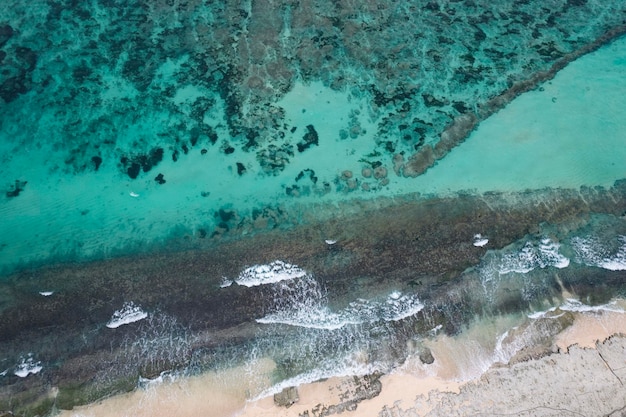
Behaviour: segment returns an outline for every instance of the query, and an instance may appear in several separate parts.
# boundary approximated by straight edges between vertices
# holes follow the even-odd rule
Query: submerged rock
[[[377,179],[383,179],[387,177],[387,170],[386,168],[382,166],[379,166],[374,169],[374,177]]]
[[[141,154],[130,157],[123,156],[120,160],[122,167],[131,179],[136,179],[141,171],[148,172],[155,166],[159,164],[163,159],[164,151],[162,147],[156,147],[146,154]]]
[[[227,205],[214,213],[215,229],[207,222],[199,236],[206,250],[169,252],[26,270],[0,282],[0,294],[18,294],[0,311],[0,350],[18,361],[21,354],[41,345],[50,350],[49,358],[63,358],[59,367],[44,367],[46,378],[30,377],[9,383],[0,401],[20,392],[27,382],[35,390],[60,377],[67,386],[78,386],[93,377],[108,378],[114,355],[133,372],[110,376],[117,386],[136,386],[136,362],[129,362],[125,349],[111,352],[111,339],[122,348],[127,337],[144,335],[153,314],[133,325],[109,329],[105,327],[111,316],[110,302],[130,297],[148,311],[163,311],[199,334],[211,334],[210,346],[193,344],[193,364],[211,363],[225,345],[236,356],[249,351],[261,327],[256,320],[286,303],[317,293],[317,279],[334,303],[371,298],[373,294],[388,294],[391,286],[419,294],[425,305],[416,315],[378,325],[379,321],[362,323],[357,328],[370,332],[361,339],[362,346],[346,345],[348,349],[366,350],[367,357],[395,364],[405,358],[407,336],[418,340],[434,327],[451,336],[465,328],[478,311],[507,313],[525,311],[532,305],[560,296],[561,290],[554,278],[553,266],[538,267],[523,279],[511,279],[511,273],[500,275],[496,268],[491,281],[481,281],[481,268],[504,256],[487,258],[470,243],[476,229],[490,236],[492,251],[523,248],[529,231],[546,221],[554,225],[547,234],[555,234],[565,247],[573,233],[587,235],[599,229],[626,235],[622,218],[626,182],[618,182],[612,190],[592,189],[459,196],[415,201],[362,202],[359,212],[340,212],[329,206],[320,206],[318,213],[335,217],[330,220],[313,220],[289,229],[290,213],[279,208],[253,209],[250,229],[243,229],[246,217]],[[573,264],[557,270],[565,288],[586,300],[602,291],[608,295],[624,292],[623,272]],[[279,259],[289,260],[316,274],[306,279],[301,275],[275,283],[266,282],[256,286],[234,285],[222,287],[223,277],[234,279],[244,266]],[[156,341],[141,345],[156,353],[155,366],[145,361],[140,368],[144,377],[170,368],[169,364],[189,364],[190,341],[180,344],[176,328],[172,339],[161,331],[150,331]],[[556,310],[552,316],[534,322],[533,329],[510,332],[511,337],[502,341],[503,346],[517,349],[516,340],[529,340],[535,345],[551,346],[537,335],[553,334],[568,326],[569,316]],[[304,340],[312,350],[336,349],[336,339],[313,340],[300,337],[303,327],[280,327],[275,347],[299,347]],[[352,383],[344,392],[359,392],[346,398],[361,398],[378,393],[381,384],[373,379],[368,383]],[[307,372],[310,358],[298,353],[292,364]],[[77,393],[65,390],[68,406],[86,402],[84,395],[70,403]],[[356,401],[336,400],[333,406],[346,410],[356,406]],[[543,352],[525,351],[514,360],[541,356]],[[394,292],[385,305],[395,309],[400,296]],[[55,297],[39,297],[42,288],[55,288]],[[100,389],[101,397],[120,390],[109,385]],[[326,237],[339,240],[341,244],[319,244]],[[185,347],[170,360],[171,347]],[[349,326],[327,333],[340,334],[353,328]],[[593,213],[615,213],[602,216],[589,216]],[[505,360],[515,351],[507,348]],[[426,351],[420,359],[430,361]],[[235,239],[246,231],[246,239]],[[20,400],[20,406],[31,400]]]
[[[31,83],[29,78],[23,73],[22,74],[12,77],[6,79],[0,86],[0,96],[7,104],[15,100],[22,94],[24,94],[29,91]]]
[[[8,191],[6,192],[6,196],[9,198],[17,197],[23,190],[24,192],[24,188],[27,183],[27,181],[25,181],[15,180],[15,183],[11,186],[10,186]]]
[[[155,178],[154,180],[159,184],[161,185],[166,183],[166,181],[162,173],[159,173]]]
[[[403,175],[406,177],[416,177],[422,174],[429,168],[434,165],[435,161],[435,154],[433,149],[431,145],[427,145],[422,148],[416,153],[410,157],[408,161],[403,167]]]
[[[440,140],[436,145],[434,150],[435,152],[436,159],[441,159],[453,148],[465,140],[472,130],[475,128],[479,121],[476,115],[472,113],[467,113],[457,117],[452,124],[447,127],[440,135]]]
[[[0,26],[0,47],[1,47],[12,37],[14,32],[13,28],[10,25],[7,24]]]
[[[99,156],[93,156],[91,159],[94,165],[94,170],[97,172],[103,161],[101,157]]]

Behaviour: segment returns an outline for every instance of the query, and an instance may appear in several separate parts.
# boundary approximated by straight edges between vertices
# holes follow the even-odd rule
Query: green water
[[[136,387],[138,377],[156,377],[160,371],[192,373],[270,356],[277,363],[276,382],[292,385],[342,373],[388,372],[416,352],[410,347],[439,333],[463,335],[472,322],[487,329],[499,316],[548,323],[550,337],[569,323],[543,316],[557,308],[610,308],[613,299],[623,297],[626,254],[624,195],[626,181],[626,44],[623,2],[554,0],[549,7],[533,1],[379,2],[375,5],[324,0],[266,6],[264,2],[124,1],[8,1],[0,5],[0,275],[0,325],[0,411],[34,406],[42,397],[48,410],[50,388],[59,386],[59,407],[66,408]],[[448,125],[474,115],[481,120],[471,133],[440,154],[428,171],[411,179],[408,160],[444,143]],[[487,348],[476,374],[498,360],[507,361],[521,345],[502,346],[508,321],[473,341]],[[540,325],[523,343],[542,345]],[[512,90],[525,92],[511,101]],[[507,105],[491,106],[498,97]]]
[[[0,204],[0,265],[4,269],[66,255],[79,258],[112,254],[123,248],[152,244],[180,234],[197,235],[200,229],[210,234],[218,220],[214,214],[221,209],[236,210],[240,216],[247,216],[253,208],[395,196],[408,193],[445,194],[461,191],[514,191],[547,187],[577,188],[582,185],[610,187],[615,180],[626,177],[626,120],[621,113],[626,105],[626,38],[621,38],[569,65],[552,80],[521,96],[481,124],[465,141],[425,174],[414,179],[394,175],[391,154],[373,155],[372,141],[383,113],[370,111],[365,99],[332,90],[319,83],[298,84],[275,106],[284,109],[286,122],[302,135],[309,124],[316,127],[320,144],[292,157],[286,168],[276,176],[265,173],[255,161],[255,153],[236,152],[236,160],[246,167],[244,175],[238,175],[233,159],[225,158],[218,146],[207,147],[205,155],[193,147],[182,163],[166,158],[148,174],[132,179],[121,173],[118,167],[105,163],[96,171],[68,173],[62,168],[61,153],[45,145],[26,144],[18,153],[7,138],[11,133],[11,125],[3,124],[1,175],[10,189],[13,179],[28,182],[18,197],[3,198]],[[367,159],[381,160],[388,171],[388,183],[360,175]],[[191,87],[179,91],[175,98],[181,105],[202,93]],[[142,129],[163,124],[162,114],[147,114],[143,124],[133,129]],[[341,131],[352,125],[359,125],[359,139],[341,138]],[[346,170],[351,171],[357,182],[356,190],[350,191],[341,175]],[[306,169],[313,170],[318,180],[315,184],[308,175],[296,182],[297,174]],[[286,195],[285,188],[299,184],[299,197]],[[44,117],[37,125],[38,135],[43,135],[48,122]],[[153,180],[157,172],[163,173],[166,183],[161,185]],[[128,130],[125,135],[142,135],[140,131]],[[218,112],[211,116],[223,120]],[[365,182],[370,190],[362,189]]]
[[[425,187],[432,186],[433,191],[446,189],[455,190],[464,188],[482,191],[535,189],[545,187],[577,188],[581,185],[609,187],[617,179],[626,177],[626,124],[621,114],[626,102],[626,40],[622,38],[598,51],[572,63],[553,80],[544,84],[539,89],[522,95],[501,111],[481,124],[465,143],[453,151],[438,167],[422,177]]]

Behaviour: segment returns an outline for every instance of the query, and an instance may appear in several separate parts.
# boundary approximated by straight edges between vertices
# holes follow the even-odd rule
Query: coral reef
[[[44,139],[64,155],[54,168],[75,172],[125,157],[130,163],[119,167],[133,179],[146,167],[131,155],[146,155],[157,145],[176,160],[196,146],[208,147],[219,142],[229,155],[236,149],[256,153],[262,170],[274,175],[290,162],[288,156],[317,143],[317,134],[310,124],[304,136],[295,134],[276,102],[298,82],[321,81],[328,87],[366,100],[370,107],[364,110],[378,123],[377,131],[366,134],[354,109],[348,126],[337,135],[350,140],[373,140],[372,147],[396,153],[402,153],[409,162],[405,175],[416,176],[463,139],[473,126],[521,92],[533,87],[572,59],[623,32],[624,6],[619,2],[557,0],[548,8],[536,2],[510,0],[505,2],[467,1],[448,3],[432,1],[421,4],[275,0],[263,4],[254,1],[241,5],[227,2],[207,4],[191,0],[171,2],[135,0],[124,4],[86,3],[70,8],[61,1],[51,6],[41,0],[27,6],[12,0],[0,30],[0,45],[4,70],[0,82],[0,96],[6,109],[15,109],[14,132],[45,128],[50,134]],[[39,108],[27,118],[18,110],[36,94]],[[15,139],[17,147],[44,140],[38,135],[24,134]]]

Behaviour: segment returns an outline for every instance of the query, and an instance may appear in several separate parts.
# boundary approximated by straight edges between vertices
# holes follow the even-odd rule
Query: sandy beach
[[[417,355],[411,357],[399,368],[388,374],[332,378],[299,386],[292,392],[294,403],[288,407],[277,405],[273,396],[250,401],[251,394],[270,386],[270,377],[274,364],[268,360],[260,360],[252,367],[243,367],[186,378],[150,384],[131,393],[106,399],[91,405],[60,413],[61,417],[80,417],[163,416],[268,417],[326,416],[340,413],[345,416],[403,416],[474,415],[494,414],[546,416],[551,415],[613,415],[626,406],[623,394],[626,377],[626,316],[617,303],[614,310],[565,311],[557,310],[550,312],[545,320],[554,320],[565,313],[573,316],[573,323],[550,338],[551,344],[539,354],[534,346],[525,346],[517,340],[506,345],[505,337],[491,344],[485,341],[511,323],[511,319],[500,319],[495,322],[472,327],[458,337],[439,336],[427,343],[435,362],[426,365]],[[510,356],[510,362],[504,365],[499,359]],[[514,325],[517,336],[526,332]],[[526,349],[535,349],[530,355],[522,354]]]

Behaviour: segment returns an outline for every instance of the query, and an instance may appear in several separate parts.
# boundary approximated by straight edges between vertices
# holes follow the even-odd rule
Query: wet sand
[[[61,411],[59,417],[102,417],[125,416],[143,417],[160,416],[232,416],[237,414],[245,405],[250,392],[264,386],[269,387],[270,383],[269,376],[275,365],[271,360],[260,360],[255,366],[254,370],[244,367],[239,367],[218,372],[212,372],[192,377],[182,377],[153,383],[129,393],[108,398],[87,406],[78,407],[70,411]]]
[[[355,377],[332,378],[297,387],[298,400],[289,407],[275,405],[273,396],[251,401],[249,397],[270,385],[270,377],[274,364],[267,360],[261,360],[251,368],[239,368],[156,384],[125,395],[109,398],[98,403],[60,413],[61,417],[102,417],[175,415],[179,416],[252,417],[275,417],[317,416],[337,414],[348,416],[391,416],[464,415],[476,413],[512,413],[516,415],[607,415],[626,406],[622,393],[626,377],[626,313],[602,310],[566,313],[574,315],[573,324],[552,338],[552,353],[545,353],[534,358],[507,364],[498,363],[499,356],[493,350],[497,344],[484,341],[516,321],[510,318],[503,318],[491,323],[476,325],[457,337],[440,336],[427,343],[436,361],[429,365],[422,363],[416,355],[411,357],[398,369],[387,375],[375,376],[369,380],[371,386],[380,383],[370,399],[363,399],[363,378]]]

